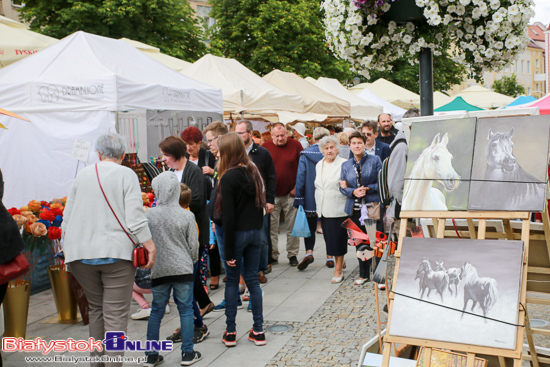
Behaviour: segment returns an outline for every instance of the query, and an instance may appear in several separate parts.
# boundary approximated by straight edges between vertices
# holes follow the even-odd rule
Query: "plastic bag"
[[[300,205],[297,213],[292,232],[292,236],[297,237],[310,237],[311,235],[310,231],[305,212],[303,208],[304,207]]]
[[[151,273],[150,269],[148,269],[136,268],[135,282],[137,286],[143,289],[151,289],[152,287],[151,277]]]

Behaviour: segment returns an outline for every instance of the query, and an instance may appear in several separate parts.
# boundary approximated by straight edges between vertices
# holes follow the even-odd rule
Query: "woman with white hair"
[[[346,213],[345,208],[347,197],[340,192],[340,186],[339,182],[342,164],[347,161],[338,155],[339,147],[339,142],[337,138],[333,136],[326,136],[319,141],[319,148],[325,157],[316,165],[315,192],[315,197],[317,212],[320,217],[328,256],[334,256],[335,260],[334,276],[331,283],[339,283],[343,281],[344,277],[343,271],[344,263],[344,256],[347,252],[347,233],[341,224],[349,217]]]
[[[136,243],[142,243],[149,255],[148,264],[143,268],[150,268],[154,263],[156,251],[144,212],[139,180],[136,174],[129,168],[122,166],[126,146],[124,138],[116,134],[105,134],[98,137],[95,144],[100,162],[85,168],[77,175],[67,199],[62,227],[64,235],[64,249],[65,261],[85,291],[90,307],[89,335],[96,340],[103,340],[106,331],[126,331],[136,268],[132,265],[133,244],[129,237]],[[123,352],[113,352],[93,351],[90,355],[123,355]],[[102,362],[93,366],[104,366]]]

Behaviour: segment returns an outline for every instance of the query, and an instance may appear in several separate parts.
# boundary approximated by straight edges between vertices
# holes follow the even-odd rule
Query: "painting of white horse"
[[[521,122],[507,118],[500,121],[479,121],[474,156],[474,170],[471,186],[471,193],[468,208],[472,210],[502,210],[525,211],[540,211],[544,208],[547,174],[548,141],[549,129],[548,124],[532,123],[528,120]]]
[[[518,329],[514,324],[518,324],[521,281],[523,261],[523,241],[416,238],[406,237],[403,241],[396,282],[395,296],[389,323],[389,335],[509,349],[515,349]]]
[[[405,177],[402,203],[402,210],[409,211],[436,211],[463,210],[467,209],[467,204],[475,130],[475,119],[468,118],[436,121],[426,121],[414,123],[412,127],[407,166]]]

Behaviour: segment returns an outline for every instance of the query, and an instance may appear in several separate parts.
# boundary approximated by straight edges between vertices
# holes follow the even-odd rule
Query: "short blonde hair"
[[[343,145],[349,145],[349,139],[347,133],[343,132],[341,132],[337,134],[337,138],[338,138],[340,144]]]

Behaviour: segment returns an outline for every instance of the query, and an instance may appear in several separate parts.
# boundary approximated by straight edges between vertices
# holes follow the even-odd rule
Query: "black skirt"
[[[321,224],[324,238],[326,246],[326,251],[328,256],[342,256],[346,254],[348,245],[347,244],[347,233],[346,229],[342,227],[342,223],[349,217],[327,218],[321,217]]]

